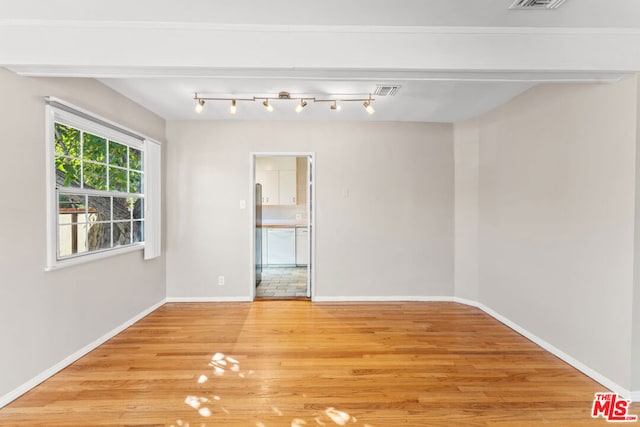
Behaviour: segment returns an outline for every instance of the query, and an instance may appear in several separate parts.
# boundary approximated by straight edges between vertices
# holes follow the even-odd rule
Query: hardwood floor
[[[252,303],[171,303],[164,306],[4,408],[0,410],[0,426],[216,426],[291,427],[330,426],[376,427],[405,426],[514,426],[545,425],[568,426],[607,425],[603,418],[592,419],[590,415],[594,394],[606,389],[476,308],[451,303],[314,304],[304,301],[263,301]],[[630,413],[640,415],[640,405],[633,404]]]

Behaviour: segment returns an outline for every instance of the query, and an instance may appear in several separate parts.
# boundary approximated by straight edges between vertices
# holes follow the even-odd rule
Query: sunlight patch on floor
[[[357,418],[344,411],[328,406],[324,411],[311,414],[310,418],[295,416],[291,418],[291,427],[328,426],[332,425],[343,426],[349,425],[365,427],[374,427],[368,424],[359,424]],[[240,368],[240,362],[235,358],[219,352],[213,355],[208,364],[213,370],[213,375],[220,377],[229,372],[237,374],[239,378],[243,379],[256,372],[252,370],[243,373]],[[206,419],[215,415],[212,409],[223,399],[216,394],[209,397],[198,395],[187,395],[183,403],[196,410],[199,416]],[[197,379],[197,384],[216,383],[207,374],[200,374]],[[271,406],[271,414],[279,417],[288,418],[283,411],[276,406]],[[182,419],[178,419],[174,424],[170,424],[170,427],[190,427],[190,423]],[[262,421],[258,421],[254,423],[256,427],[272,427]],[[232,414],[226,407],[218,407],[219,411],[228,415]],[[206,423],[201,420],[196,424],[200,427],[207,427]]]

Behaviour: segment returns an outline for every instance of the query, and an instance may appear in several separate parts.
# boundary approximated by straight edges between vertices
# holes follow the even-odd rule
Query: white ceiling
[[[87,2],[83,0],[20,0],[0,0],[1,19],[25,19],[48,20],[154,22],[183,22],[193,24],[207,22],[231,24],[312,25],[458,26],[495,27],[583,27],[631,28],[640,26],[640,6],[638,0],[567,0],[561,8],[551,11],[535,11],[509,10],[512,0],[279,0],[272,2],[257,0],[191,0],[187,3],[176,0],[111,0],[107,2]]]
[[[330,103],[310,103],[299,115],[293,110],[299,101],[269,101],[274,107],[274,113],[266,112],[261,102],[239,102],[236,117],[229,114],[230,102],[207,101],[201,115],[194,112],[195,103],[190,96],[194,91],[217,97],[250,98],[254,96],[273,96],[282,90],[290,91],[292,97],[333,97],[356,96],[367,97],[375,88],[375,82],[386,82],[385,78],[374,81],[346,80],[299,80],[293,77],[285,79],[210,78],[186,79],[182,78],[136,79],[101,79],[102,82],[165,118],[176,120],[206,119],[263,120],[367,120],[452,122],[475,116],[503,103],[533,85],[529,82],[471,82],[394,80],[402,85],[396,96],[390,97],[377,97],[372,104],[377,113],[371,116],[366,113],[362,102],[340,102],[341,110],[330,110]]]
[[[640,0],[567,0],[559,10],[509,10],[512,0],[324,0],[281,0],[275,3],[258,0],[193,0],[188,3],[168,0],[88,2],[80,0],[38,1],[0,0],[0,65],[27,76],[82,77],[98,78],[106,85],[170,120],[395,120],[453,122],[473,117],[492,109],[540,82],[609,82],[640,70]],[[237,116],[228,115],[228,102],[208,102],[202,114],[193,113],[195,91],[213,97],[273,96],[284,90],[298,96],[327,98],[353,96],[366,97],[379,84],[398,84],[402,86],[396,97],[379,97],[373,104],[377,113],[369,117],[360,103],[345,103],[341,112],[330,111],[328,104],[312,104],[298,115],[293,112],[295,102],[274,101],[275,113],[267,114],[259,103],[239,103]]]

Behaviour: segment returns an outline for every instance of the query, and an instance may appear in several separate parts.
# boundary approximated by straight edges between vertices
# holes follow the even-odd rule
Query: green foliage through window
[[[55,162],[58,211],[57,219],[58,227],[58,257],[65,257],[144,242],[143,151],[115,141],[60,123],[54,123]]]
[[[143,194],[143,155],[142,151],[117,142],[58,123],[55,123],[55,163],[57,172],[56,181],[59,186],[138,194]]]
[[[109,164],[126,168],[127,166],[127,155],[128,147],[113,141],[109,141]]]
[[[84,159],[102,163],[105,163],[106,157],[106,139],[87,133],[83,133],[83,145],[82,150]]]

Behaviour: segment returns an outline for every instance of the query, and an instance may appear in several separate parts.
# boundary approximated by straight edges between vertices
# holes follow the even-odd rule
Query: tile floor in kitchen
[[[269,298],[298,298],[307,296],[307,267],[264,267],[262,273],[262,278],[261,282],[256,289],[256,297]]]

